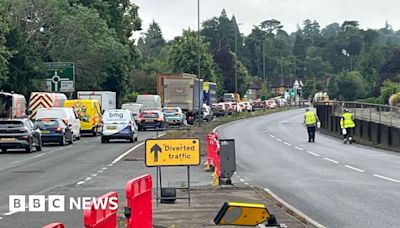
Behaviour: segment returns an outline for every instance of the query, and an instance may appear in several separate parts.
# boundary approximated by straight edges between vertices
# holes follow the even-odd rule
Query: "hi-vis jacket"
[[[340,125],[342,129],[345,128],[353,128],[355,127],[355,123],[354,123],[352,114],[347,112],[343,114],[340,120]]]
[[[305,114],[305,122],[306,126],[315,126],[317,122],[317,118],[315,113],[311,111],[307,111]]]

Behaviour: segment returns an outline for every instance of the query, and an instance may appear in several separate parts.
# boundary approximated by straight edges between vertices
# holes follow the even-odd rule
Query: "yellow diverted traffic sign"
[[[214,223],[217,225],[238,225],[251,226],[255,226],[264,222],[268,220],[271,216],[267,209],[265,205],[261,204],[242,203],[236,202],[225,202],[221,208],[217,215],[214,219]]]
[[[145,147],[145,162],[146,166],[150,167],[157,166],[196,166],[200,164],[200,144],[199,139],[191,138],[187,138],[185,139],[150,139],[146,140]]]

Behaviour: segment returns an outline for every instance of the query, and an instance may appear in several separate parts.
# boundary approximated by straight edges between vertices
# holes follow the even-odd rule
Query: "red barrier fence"
[[[101,201],[104,202],[103,205],[107,205],[105,207],[101,206],[98,202],[96,206],[92,201],[90,205],[90,209],[84,211],[83,216],[84,214],[84,224],[85,228],[117,228],[117,220],[118,200],[118,196],[116,192],[110,192],[97,198],[97,202]]]
[[[207,135],[207,164],[212,167],[214,167],[216,166],[215,162],[218,156],[219,146],[218,137],[218,133],[214,133],[214,132]]]
[[[147,174],[133,179],[127,182],[126,187],[127,208],[130,213],[128,216],[126,212],[127,220],[127,228],[152,228],[152,180],[151,175]]]
[[[63,224],[59,223],[53,223],[46,225],[41,228],[65,228],[65,226]]]

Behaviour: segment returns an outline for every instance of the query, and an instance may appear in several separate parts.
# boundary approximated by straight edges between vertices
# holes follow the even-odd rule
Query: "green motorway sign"
[[[71,62],[48,62],[44,63],[44,65],[45,70],[46,69],[47,74],[46,75],[46,79],[47,91],[56,92],[74,92],[75,88],[75,64]]]

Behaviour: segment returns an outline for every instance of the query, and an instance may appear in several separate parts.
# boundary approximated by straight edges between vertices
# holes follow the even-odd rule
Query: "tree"
[[[161,49],[165,46],[166,42],[163,37],[161,30],[161,29],[158,24],[154,21],[150,24],[149,28],[145,34],[144,43],[145,50],[144,51],[144,58],[147,59],[156,57],[161,51]]]
[[[380,91],[379,101],[383,104],[389,104],[389,99],[391,95],[395,94],[400,92],[400,84],[395,82],[389,81],[391,80],[388,80],[384,81]]]
[[[3,84],[8,78],[8,61],[11,56],[11,54],[7,48],[6,45],[6,40],[5,36],[8,31],[8,25],[4,17],[3,18],[3,13],[0,12],[0,86],[1,88]],[[2,6],[0,2],[0,4],[0,9]]]
[[[183,72],[187,73],[198,74],[198,50],[201,58],[200,67],[200,78],[202,78],[206,81],[212,81],[217,82],[219,78],[215,70],[215,65],[214,60],[212,56],[209,51],[209,47],[207,43],[202,39],[200,39],[200,46],[199,46],[196,32],[189,30],[184,30],[182,36],[176,37],[171,44],[168,58],[168,62],[174,72]]]
[[[330,98],[331,97],[335,97],[339,99],[339,100],[352,101],[361,98],[363,98],[365,94],[365,90],[364,89],[365,87],[362,75],[358,72],[356,71],[352,71],[354,72],[342,73],[338,74],[335,78],[333,84],[334,88],[330,88],[330,90],[328,90]]]
[[[296,37],[293,49],[293,52],[294,56],[300,60],[300,59],[304,59],[306,55],[306,47],[303,38],[303,36],[300,30],[299,29],[296,33]]]

